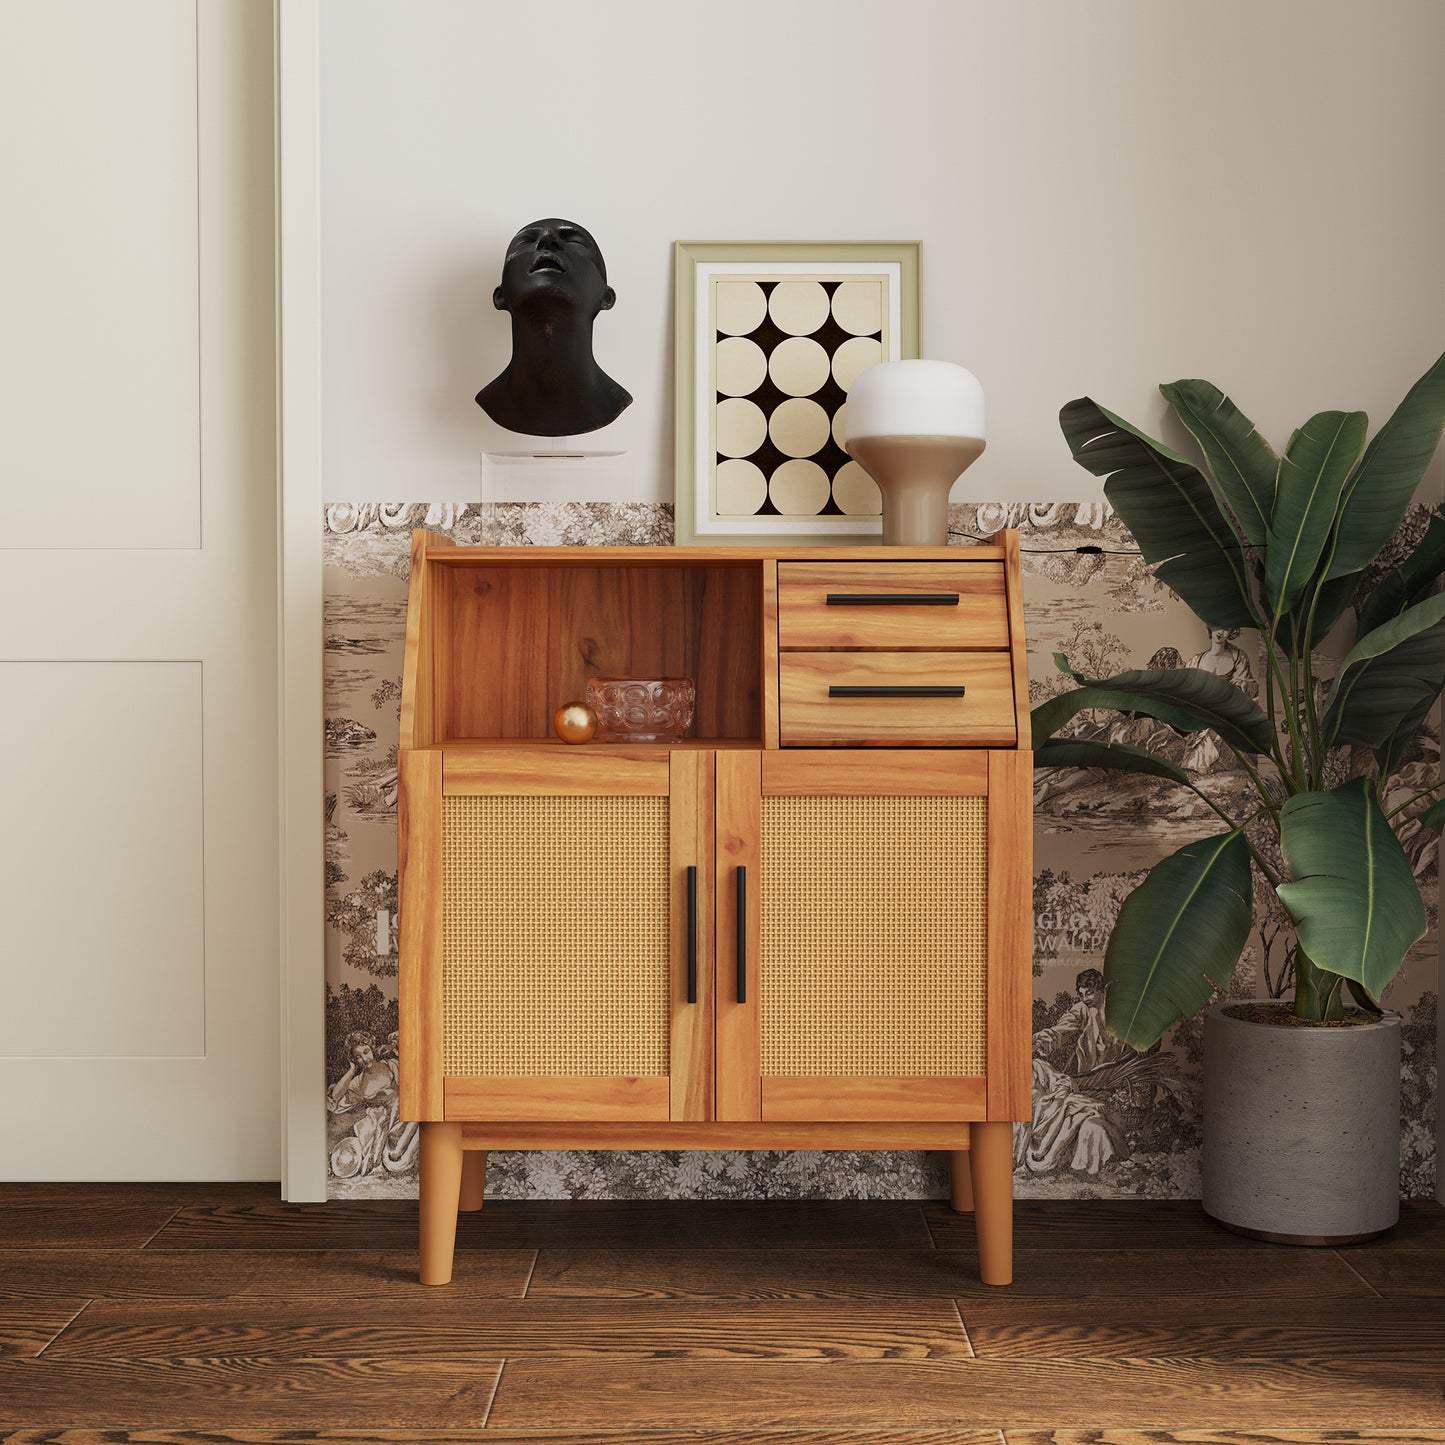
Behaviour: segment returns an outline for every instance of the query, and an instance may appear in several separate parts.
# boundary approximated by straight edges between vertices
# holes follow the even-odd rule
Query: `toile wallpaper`
[[[470,545],[664,545],[672,542],[672,508],[659,504],[336,504],[325,508],[325,671],[328,1138],[330,1195],[345,1198],[412,1196],[417,1192],[417,1128],[398,1119],[396,1107],[396,759],[410,529],[424,525]],[[1198,797],[1161,779],[1060,769],[1037,773],[1032,1122],[1014,1131],[1017,1196],[1198,1198],[1202,1027],[1197,1019],[1179,1025],[1158,1049],[1139,1055],[1102,1025],[1102,957],[1121,899],[1155,861],[1211,828],[1214,816]],[[954,505],[950,525],[960,544],[1010,526],[1020,529],[1033,702],[1067,686],[1051,658],[1062,651],[1078,669],[1098,676],[1127,667],[1195,666],[1257,690],[1260,658],[1248,635],[1207,631],[1188,609],[1151,577],[1126,531],[1102,504]],[[944,1156],[917,1153],[679,1152],[491,1154],[487,1193],[509,1198],[909,1198],[947,1195]],[[1384,998],[1403,1018],[1401,1189],[1405,1198],[1433,1197],[1439,840],[1419,831],[1404,840],[1427,899],[1431,927]],[[1108,720],[1081,713],[1074,732],[1141,744],[1189,766],[1221,804],[1247,789],[1247,780],[1205,735],[1185,738],[1150,720]],[[1282,996],[1292,987],[1290,934],[1282,910],[1261,896],[1257,925],[1233,982],[1236,997]],[[1441,733],[1432,719],[1391,786],[1401,799],[1438,777]],[[1424,531],[1423,509],[1402,531],[1401,548]]]

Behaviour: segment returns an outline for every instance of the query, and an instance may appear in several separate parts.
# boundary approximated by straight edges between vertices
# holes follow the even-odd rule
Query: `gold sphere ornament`
[[[579,701],[571,701],[558,708],[553,717],[553,728],[559,738],[569,744],[582,744],[591,740],[596,734],[598,727],[597,713],[588,705]]]

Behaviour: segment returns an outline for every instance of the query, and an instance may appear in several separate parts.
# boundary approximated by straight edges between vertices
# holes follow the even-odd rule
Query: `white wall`
[[[597,356],[637,400],[587,446],[630,448],[645,497],[672,497],[671,244],[677,238],[919,238],[924,242],[923,350],[975,369],[988,389],[990,448],[961,484],[970,498],[1090,498],[1096,483],[1070,461],[1055,424],[1060,403],[1086,392],[1141,423],[1161,421],[1157,382],[1198,374],[1220,383],[1278,444],[1314,409],[1364,406],[1376,424],[1445,344],[1442,58],[1445,9],[1437,0],[1055,0],[553,0],[541,7],[466,0],[322,0],[325,483],[328,499],[476,499],[479,451],[518,445],[471,401],[509,356],[508,320],[489,303],[507,238],[529,219],[557,213],[589,226],[602,245],[619,301],[597,324]]]

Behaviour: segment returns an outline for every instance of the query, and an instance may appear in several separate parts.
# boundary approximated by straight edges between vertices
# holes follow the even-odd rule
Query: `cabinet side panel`
[[[435,741],[431,703],[432,695],[432,650],[422,642],[424,630],[429,631],[425,620],[428,609],[426,557],[429,534],[423,530],[414,530],[411,536],[409,583],[403,667],[403,687],[400,710],[399,744],[402,749],[423,746]]]
[[[1012,663],[1018,747],[1027,748],[1031,746],[1030,696],[1024,625],[1020,548],[1017,530],[1010,529],[1004,532],[1005,572],[1008,612],[1009,641]]]
[[[716,1005],[717,1118],[721,1120],[760,1120],[759,973],[761,869],[761,755],[757,751],[719,752],[717,759],[716,870],[715,893],[717,902]],[[739,949],[739,869],[744,871],[741,955]],[[745,977],[745,1002],[738,1002],[740,976]]]
[[[440,1057],[442,1045],[441,992],[442,948],[442,754],[438,751],[417,752],[403,749],[398,755],[399,1007],[399,1110],[406,1120],[433,1121],[443,1119],[442,1079]]]
[[[670,991],[671,1005],[670,1052],[670,1117],[675,1120],[708,1120],[714,1117],[713,1050],[713,943],[715,914],[712,887],[714,754],[709,751],[674,751],[670,754],[671,788],[669,816],[670,856],[668,866],[672,904]],[[687,981],[688,933],[687,881],[689,868],[696,868],[696,1002],[689,1002]]]
[[[1031,1114],[1030,1030],[1031,1026],[1033,837],[1032,812],[1033,752],[994,751],[989,754],[990,778],[988,853],[988,1119],[993,1120],[1027,1120]]]

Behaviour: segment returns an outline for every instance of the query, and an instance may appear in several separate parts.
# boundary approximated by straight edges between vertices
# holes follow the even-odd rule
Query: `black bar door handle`
[[[746,870],[745,866],[738,866],[736,872],[736,1002],[742,1004],[747,1002],[747,893]]]
[[[965,687],[961,685],[908,686],[900,685],[862,685],[858,686],[834,685],[829,687],[829,696],[842,698],[855,697],[961,697],[965,695]]]
[[[826,597],[826,606],[881,606],[890,605],[909,606],[958,606],[960,601],[960,594],[954,593],[872,594],[848,594],[828,593]]]
[[[698,1001],[697,914],[697,866],[688,866],[687,871],[687,1003],[694,1004]]]

